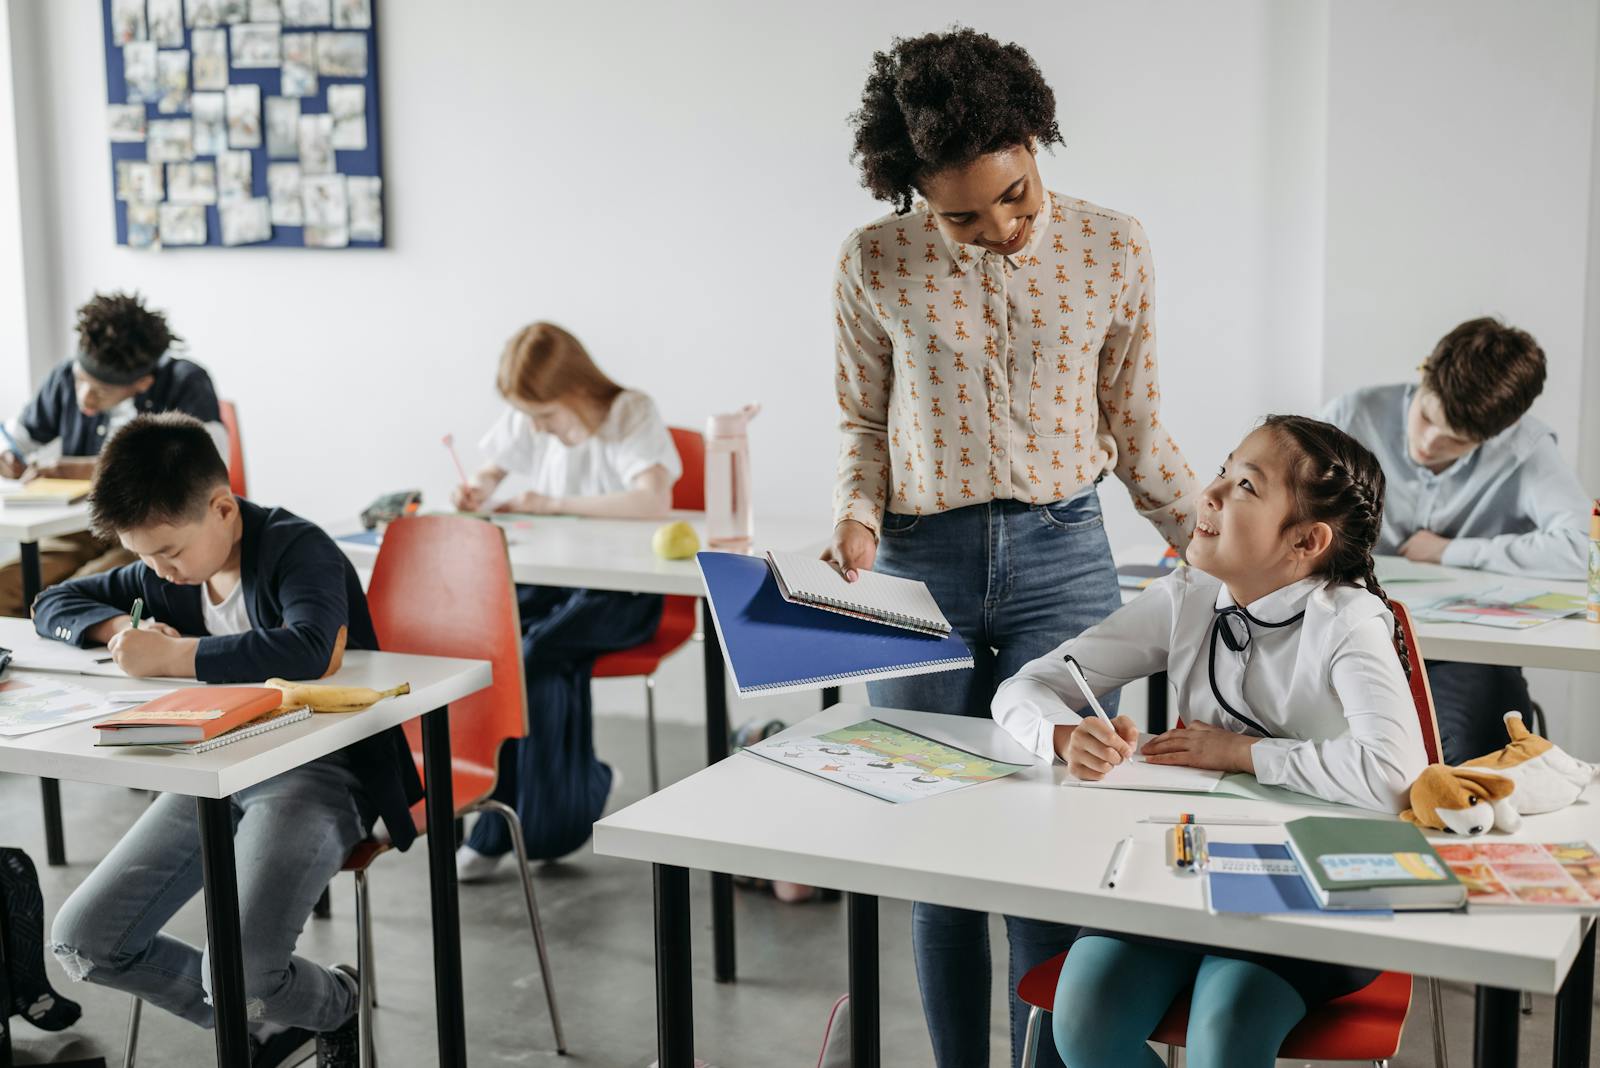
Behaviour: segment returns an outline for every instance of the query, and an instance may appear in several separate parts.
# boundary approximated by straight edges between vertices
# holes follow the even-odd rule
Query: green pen
[[[136,598],[133,604],[131,614],[131,629],[137,630],[139,625],[144,607],[144,603],[142,598]]]

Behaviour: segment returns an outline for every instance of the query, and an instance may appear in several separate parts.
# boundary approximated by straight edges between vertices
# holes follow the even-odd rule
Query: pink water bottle
[[[759,405],[750,404],[736,412],[711,416],[707,423],[705,465],[705,501],[707,542],[710,549],[747,553],[753,545],[753,512],[750,499],[751,483],[747,424],[759,412]]]

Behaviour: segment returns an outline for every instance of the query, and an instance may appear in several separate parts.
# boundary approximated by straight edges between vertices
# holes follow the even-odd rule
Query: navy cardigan
[[[78,408],[72,358],[57,365],[22,413],[20,423],[30,438],[41,446],[61,438],[64,457],[97,457],[107,439],[110,411],[87,417]],[[152,372],[152,386],[134,398],[135,409],[141,414],[174,411],[190,415],[203,423],[220,423],[220,406],[209,374],[199,365],[181,358],[164,357]]]
[[[196,679],[209,683],[258,683],[273,677],[307,681],[325,676],[342,639],[350,649],[377,650],[378,644],[364,594],[353,566],[321,528],[283,509],[269,509],[240,498],[242,525],[241,570],[244,598],[252,629],[241,634],[212,636],[206,632],[202,608],[203,586],[167,583],[142,562],[47,587],[33,605],[36,629],[41,635],[84,647],[85,632],[99,623],[131,612],[134,599],[142,597],[150,616],[200,640],[195,654]],[[372,814],[382,816],[394,843],[403,850],[416,838],[410,808],[424,793],[404,734],[396,727],[345,748],[340,754],[364,785]]]

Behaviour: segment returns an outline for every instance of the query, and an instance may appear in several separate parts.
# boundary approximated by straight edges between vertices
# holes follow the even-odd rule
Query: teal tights
[[[1067,1068],[1160,1068],[1162,1061],[1146,1042],[1176,997],[1192,983],[1193,989],[1186,1043],[1186,1064],[1191,1068],[1271,1068],[1284,1037],[1307,1012],[1303,999],[1283,978],[1256,963],[1209,955],[1202,949],[1133,943],[1107,936],[1084,935],[1073,946],[1059,980],[1052,1017],[1054,1042]]]

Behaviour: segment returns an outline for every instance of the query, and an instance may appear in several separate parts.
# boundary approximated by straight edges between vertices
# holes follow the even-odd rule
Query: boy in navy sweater
[[[238,499],[230,492],[227,471],[207,430],[195,418],[170,414],[138,417],[115,435],[102,453],[91,503],[95,528],[136,554],[139,561],[107,573],[71,580],[43,591],[35,605],[36,626],[40,634],[81,646],[107,644],[120,667],[135,676],[192,676],[203,682],[259,683],[266,678],[315,679],[338,669],[345,648],[377,649],[373,627],[355,571],[324,531],[290,513]],[[356,985],[353,969],[325,967],[294,955],[295,941],[321,892],[380,816],[401,849],[416,837],[409,810],[422,792],[403,734],[396,728],[233,795],[247,1003],[256,1050],[251,1068],[291,1063],[315,1040],[324,1065],[356,1064]],[[197,814],[191,799],[166,794],[158,798],[59,910],[52,933],[52,949],[70,976],[122,989],[203,1027],[213,1022],[206,990],[210,972],[201,950],[159,930],[201,887]],[[142,597],[150,623],[133,630],[129,612]]]
[[[221,422],[219,403],[207,371],[193,362],[172,356],[169,350],[180,342],[161,313],[147,308],[139,296],[114,293],[96,296],[77,311],[77,354],[57,365],[20,415],[5,424],[10,443],[0,454],[0,476],[17,479],[29,473],[50,477],[85,479],[93,477],[95,460],[109,436],[138,414],[171,411],[186,413],[201,421],[221,451],[227,450],[227,433]],[[46,540],[40,555],[41,578],[45,586],[75,575],[98,573],[131,561],[133,557],[114,542],[108,543],[87,532]],[[26,616],[19,564],[0,569],[0,615]],[[37,463],[42,450],[58,443],[60,457]]]

